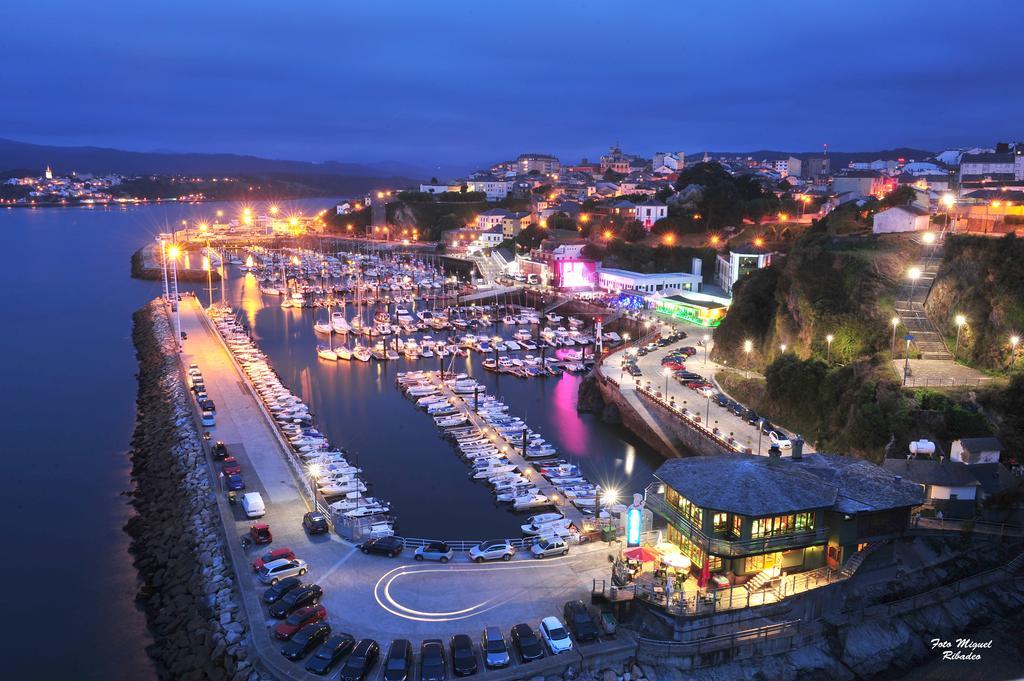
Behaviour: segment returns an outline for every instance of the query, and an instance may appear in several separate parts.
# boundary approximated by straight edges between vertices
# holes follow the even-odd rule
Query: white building
[[[685,155],[683,151],[675,152],[665,152],[659,151],[654,154],[652,161],[652,166],[655,170],[655,174],[665,174],[680,171],[684,168],[685,162]]]
[[[930,214],[928,210],[915,205],[906,205],[902,206],[896,206],[876,213],[873,217],[873,225],[872,230],[874,234],[898,233],[924,231],[929,228],[930,220]]]
[[[504,219],[511,214],[503,209],[492,209],[478,214],[476,222],[476,228],[482,230],[490,230],[497,227],[500,232]]]
[[[472,252],[487,249],[492,249],[497,247],[505,240],[500,229],[496,231],[484,232],[480,233],[474,241],[467,247],[467,251]]]
[[[718,255],[716,276],[719,286],[731,296],[733,287],[738,280],[756,270],[768,267],[771,262],[771,252],[765,248],[752,243],[730,249],[728,256]]]
[[[487,177],[467,181],[468,191],[473,192],[481,192],[485,194],[488,201],[495,201],[505,199],[514,186],[514,180],[509,180],[492,177]]]
[[[667,217],[667,206],[659,201],[652,200],[642,202],[635,207],[635,218],[649,231],[658,220]]]
[[[950,450],[950,460],[967,464],[998,463],[1002,447],[1001,441],[994,437],[979,437],[977,438],[962,438],[952,442]]]
[[[435,184],[425,183],[419,185],[419,191],[423,193],[440,194],[447,192],[458,192],[462,189],[460,184]]]
[[[631,291],[638,291],[646,293],[659,293],[677,291],[699,291],[703,280],[701,272],[702,264],[700,258],[693,258],[692,273],[681,272],[673,273],[656,273],[648,274],[613,268],[600,268],[597,273],[597,286],[606,292]]]

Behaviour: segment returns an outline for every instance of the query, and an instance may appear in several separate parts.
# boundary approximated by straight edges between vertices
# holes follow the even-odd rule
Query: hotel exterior
[[[838,455],[818,453],[803,457],[795,449],[793,458],[779,458],[777,448],[769,458],[747,455],[680,458],[668,461],[655,472],[656,481],[646,489],[645,506],[667,523],[667,539],[692,561],[695,571],[726,576],[734,586],[763,571],[796,572],[824,567],[840,569],[847,558],[869,543],[897,536],[908,527],[912,508],[923,501],[923,488],[866,461]]]

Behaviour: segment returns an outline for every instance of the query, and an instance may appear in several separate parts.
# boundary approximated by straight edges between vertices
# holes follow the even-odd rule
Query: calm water
[[[485,538],[495,536],[517,536],[525,514],[512,514],[506,506],[497,506],[487,485],[468,479],[468,468],[449,441],[442,439],[431,418],[402,396],[395,384],[396,373],[413,369],[437,369],[438,358],[384,362],[324,361],[315,356],[315,344],[327,341],[317,337],[312,328],[317,315],[326,317],[326,311],[280,307],[280,297],[260,295],[255,278],[233,270],[228,285],[231,300],[287,385],[313,407],[318,424],[333,443],[349,450],[363,471],[373,494],[391,501],[403,535],[442,538]],[[589,480],[626,492],[641,491],[661,457],[623,429],[606,425],[593,415],[576,413],[576,396],[581,377],[571,376],[525,379],[483,371],[479,352],[465,358],[456,358],[453,369],[476,377],[511,407],[509,412],[521,417],[559,450],[559,456],[578,463]],[[512,337],[509,327],[491,328],[488,333]],[[447,332],[434,332],[433,337],[442,338]]]
[[[152,642],[134,602],[137,580],[122,527],[132,511],[122,493],[130,487],[127,449],[134,420],[136,362],[131,341],[131,312],[160,294],[161,283],[130,279],[129,254],[183,219],[209,219],[221,205],[168,205],[110,209],[0,209],[0,229],[8,258],[0,272],[3,376],[0,404],[6,417],[4,491],[7,510],[0,518],[3,540],[23,557],[6,576],[8,583],[33,584],[8,590],[8,620],[17,617],[17,625],[5,627],[5,678],[75,677],[93,679],[147,679],[155,676],[144,649]],[[311,403],[323,428],[335,443],[355,453],[375,494],[393,501],[403,531],[410,534],[484,537],[514,533],[520,519],[494,504],[486,486],[468,480],[467,469],[427,416],[401,397],[394,383],[394,372],[410,368],[409,362],[325,364],[314,356],[313,310],[290,310],[241,287],[243,279],[232,276],[232,294],[285,381]],[[579,462],[592,480],[634,491],[644,485],[658,457],[622,431],[574,412],[578,377],[524,380],[482,372],[475,357],[458,367],[479,377],[567,457]],[[310,211],[330,204],[325,201],[294,202],[294,207]],[[43,623],[58,630],[59,638],[41,637]]]

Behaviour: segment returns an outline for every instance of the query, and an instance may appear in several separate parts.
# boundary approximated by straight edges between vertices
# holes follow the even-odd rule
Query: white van
[[[261,517],[265,515],[266,511],[265,504],[259,492],[250,492],[245,494],[242,499],[242,507],[247,516],[251,518]]]

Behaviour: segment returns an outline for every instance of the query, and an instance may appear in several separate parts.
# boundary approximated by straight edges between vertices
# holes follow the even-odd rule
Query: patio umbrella
[[[702,588],[706,586],[710,577],[710,573],[709,562],[705,558],[704,564],[703,564],[698,582],[698,586]]]
[[[666,564],[672,567],[684,570],[688,570],[691,566],[691,562],[689,558],[679,553],[674,553],[665,555],[664,555],[662,559]]]
[[[631,560],[637,561],[645,563],[654,561],[659,557],[657,553],[646,547],[640,547],[630,548],[624,552],[625,557]]]

